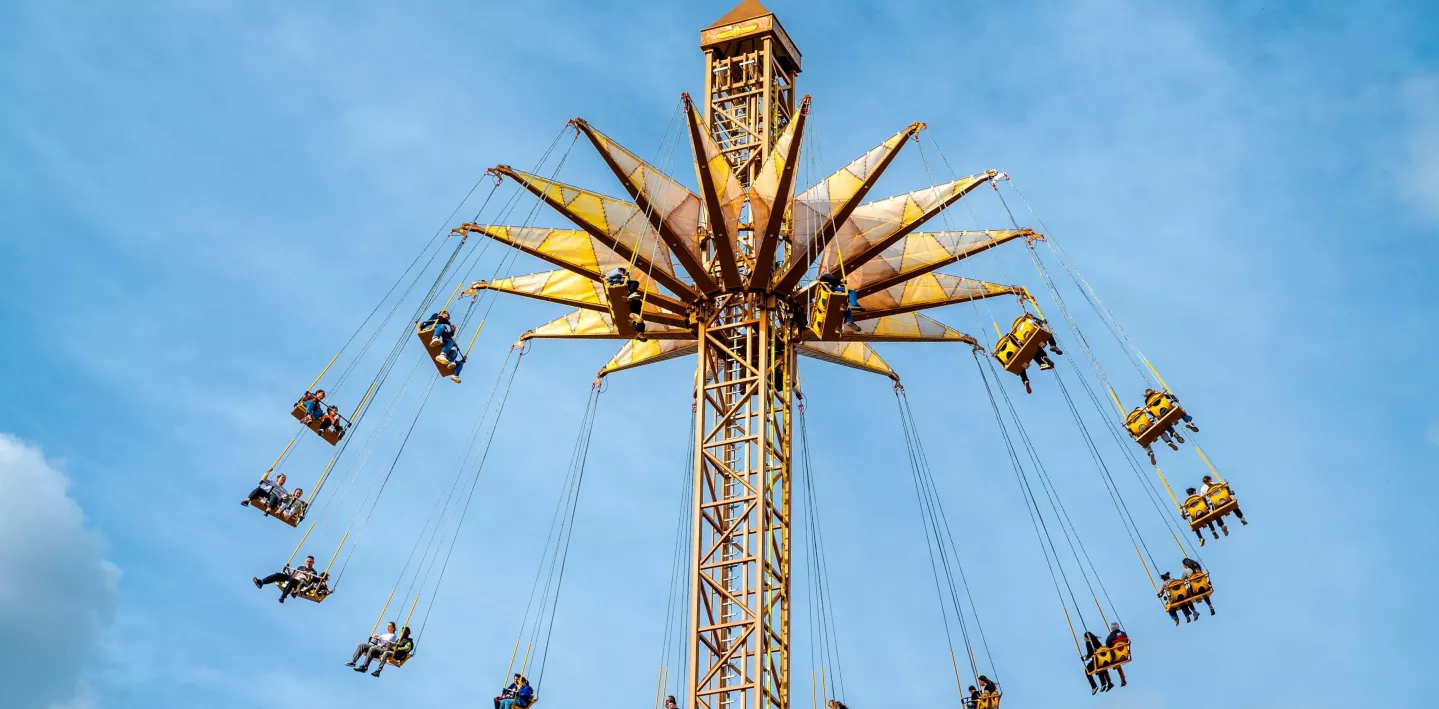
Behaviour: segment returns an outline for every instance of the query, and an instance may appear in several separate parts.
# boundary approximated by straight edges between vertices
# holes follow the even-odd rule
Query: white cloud
[[[1422,76],[1409,80],[1404,89],[1404,101],[1406,126],[1405,141],[1399,167],[1399,192],[1414,208],[1431,219],[1439,220],[1439,76]]]
[[[104,558],[105,542],[99,534],[85,528],[83,513],[77,502],[68,495],[69,479],[46,460],[39,449],[15,438],[0,433],[0,556],[0,631],[7,637],[4,662],[0,662],[0,686],[5,696],[5,706],[17,709],[64,709],[93,706],[94,701],[84,679],[100,653],[100,644],[113,616],[119,569]]]

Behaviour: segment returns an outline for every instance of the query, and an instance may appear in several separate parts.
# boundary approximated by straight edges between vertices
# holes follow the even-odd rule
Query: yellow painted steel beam
[[[649,223],[660,235],[674,257],[695,282],[695,288],[702,292],[715,291],[716,285],[705,268],[698,237],[701,209],[700,199],[676,181],[647,163],[581,119],[577,118],[571,122],[587,136],[610,168],[618,178]]]
[[[872,293],[859,299],[859,303],[864,310],[854,312],[855,321],[859,321],[961,303],[1003,295],[1024,295],[1024,289],[1019,286],[1011,286],[937,273],[929,273],[908,280],[884,290]]]
[[[792,200],[793,246],[786,263],[774,285],[774,290],[783,293],[792,291],[835,235],[838,228],[849,217],[907,141],[925,126],[921,123],[913,123],[821,182],[804,191]]]
[[[591,310],[577,310],[523,334],[519,339],[523,341],[534,339],[629,339],[619,333],[608,313]],[[645,334],[648,339],[658,339],[673,340],[694,339],[695,335],[693,330],[649,328]]]
[[[552,207],[563,216],[635,265],[635,270],[648,275],[664,287],[685,299],[697,299],[698,293],[676,275],[669,249],[654,231],[645,227],[643,216],[637,205],[519,171],[502,164],[493,169],[499,174],[515,180]]]
[[[782,235],[781,230],[786,214],[786,208],[793,192],[794,177],[799,163],[799,154],[811,97],[807,95],[801,100],[797,116],[787,126],[776,141],[753,183],[748,190],[751,220],[755,244],[749,286],[753,289],[762,289],[769,284],[774,272],[776,251]]]
[[[702,115],[695,108],[688,94],[683,94],[682,98],[691,140],[697,176],[704,202],[715,261],[718,265],[720,278],[726,288],[734,289],[742,286],[738,263],[738,225],[747,194],[727,157],[720,150],[707,130],[701,127]]]
[[[1032,229],[982,230],[911,233],[857,268],[849,267],[847,285],[860,291],[861,296],[889,288],[911,278],[929,273],[1012,240],[1035,235]]]
[[[990,182],[997,173],[990,171],[892,197],[860,205],[840,227],[827,248],[819,268],[820,272],[847,276],[892,245],[977,188]]]
[[[842,366],[883,375],[898,382],[900,378],[885,361],[868,344],[861,342],[822,342],[812,341],[796,344],[796,350],[799,355]]]

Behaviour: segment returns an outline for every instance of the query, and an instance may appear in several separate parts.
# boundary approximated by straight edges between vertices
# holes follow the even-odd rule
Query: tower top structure
[[[731,165],[741,184],[747,187],[757,177],[777,138],[793,118],[796,106],[795,77],[800,71],[800,53],[773,13],[756,0],[745,0],[701,32],[701,47],[706,56],[704,115],[710,134]]]

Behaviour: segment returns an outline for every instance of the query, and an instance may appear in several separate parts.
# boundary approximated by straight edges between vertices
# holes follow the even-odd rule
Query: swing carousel
[[[682,93],[654,159],[648,162],[582,118],[569,120],[531,170],[494,166],[447,219],[290,410],[301,425],[245,504],[303,532],[276,584],[316,604],[343,590],[344,573],[408,446],[425,437],[416,425],[436,386],[455,386],[500,294],[567,306],[571,312],[525,333],[511,346],[372,628],[365,651],[396,667],[416,656],[522,359],[537,340],[612,340],[622,343],[591,389],[505,679],[525,677],[506,698],[521,708],[538,702],[598,405],[610,375],[693,354],[696,364],[683,510],[676,521],[665,636],[655,702],[672,693],[686,709],[781,709],[792,706],[795,574],[807,589],[812,703],[843,707],[844,689],[799,374],[801,357],[889,378],[901,422],[957,692],[965,706],[996,709],[1005,697],[918,426],[899,377],[873,345],[947,343],[976,367],[1091,693],[1111,690],[1137,655],[1090,555],[1115,550],[1086,547],[1014,403],[1014,392],[1053,385],[1061,395],[1164,612],[1191,621],[1215,591],[1198,549],[1232,516],[1244,523],[1235,493],[1197,441],[1198,426],[1003,171],[955,174],[922,123],[911,123],[832,173],[806,128],[812,101],[795,90],[802,55],[777,18],[755,0],[746,0],[700,34],[706,68],[700,101]],[[966,277],[971,257],[991,251],[1027,253],[1058,322],[1050,321],[1026,287]],[[613,197],[560,181],[560,173],[582,137],[613,173],[626,197]],[[1153,444],[1192,447],[1205,468],[1204,483],[1178,496],[1159,467]],[[871,200],[871,190],[912,143],[933,186]],[[315,437],[331,451],[308,493],[289,487],[281,471]],[[1009,223],[956,230],[949,207],[984,195],[1001,205]],[[994,323],[994,335],[970,336],[925,313],[959,305]],[[1107,372],[1080,323],[1107,331],[1135,371]],[[1171,539],[1183,559],[1181,579],[1158,570]],[[322,558],[336,544],[324,567],[293,564],[301,552],[316,544]],[[522,276],[510,273],[520,254],[554,269]],[[695,172],[689,187],[674,175],[685,143]],[[488,181],[490,188],[473,219],[455,219]],[[542,212],[559,216],[567,227],[536,226]],[[1034,222],[1024,226],[1009,205],[1014,199]],[[401,633],[378,633],[388,617]],[[1117,393],[1136,391],[1128,411]],[[796,544],[803,550],[800,568],[791,566]],[[1063,291],[1084,301],[1072,310]]]

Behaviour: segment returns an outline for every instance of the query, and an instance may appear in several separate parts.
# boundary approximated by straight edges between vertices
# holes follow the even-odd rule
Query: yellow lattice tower
[[[560,229],[465,224],[456,231],[481,234],[560,267],[552,272],[507,278],[478,287],[574,306],[574,312],[525,334],[524,339],[629,339],[599,375],[697,353],[694,530],[692,561],[690,707],[697,709],[783,709],[789,706],[792,388],[798,354],[898,379],[870,342],[956,342],[974,346],[976,341],[918,311],[1003,294],[1021,295],[1023,289],[937,273],[943,266],[1032,232],[1025,230],[915,232],[923,223],[998,174],[990,171],[867,204],[862,200],[895,156],[924,125],[913,123],[821,182],[795,194],[794,183],[809,100],[793,98],[800,54],[772,13],[753,0],[746,0],[700,35],[706,54],[706,118],[684,97],[700,193],[695,194],[580,119],[574,119],[624,186],[632,201],[616,199],[501,166],[495,169],[541,198],[578,228]],[[841,329],[846,296],[804,279],[813,271],[840,276],[860,297],[853,330]],[[644,305],[633,315],[625,284],[607,285],[604,275],[615,267],[629,266]]]

